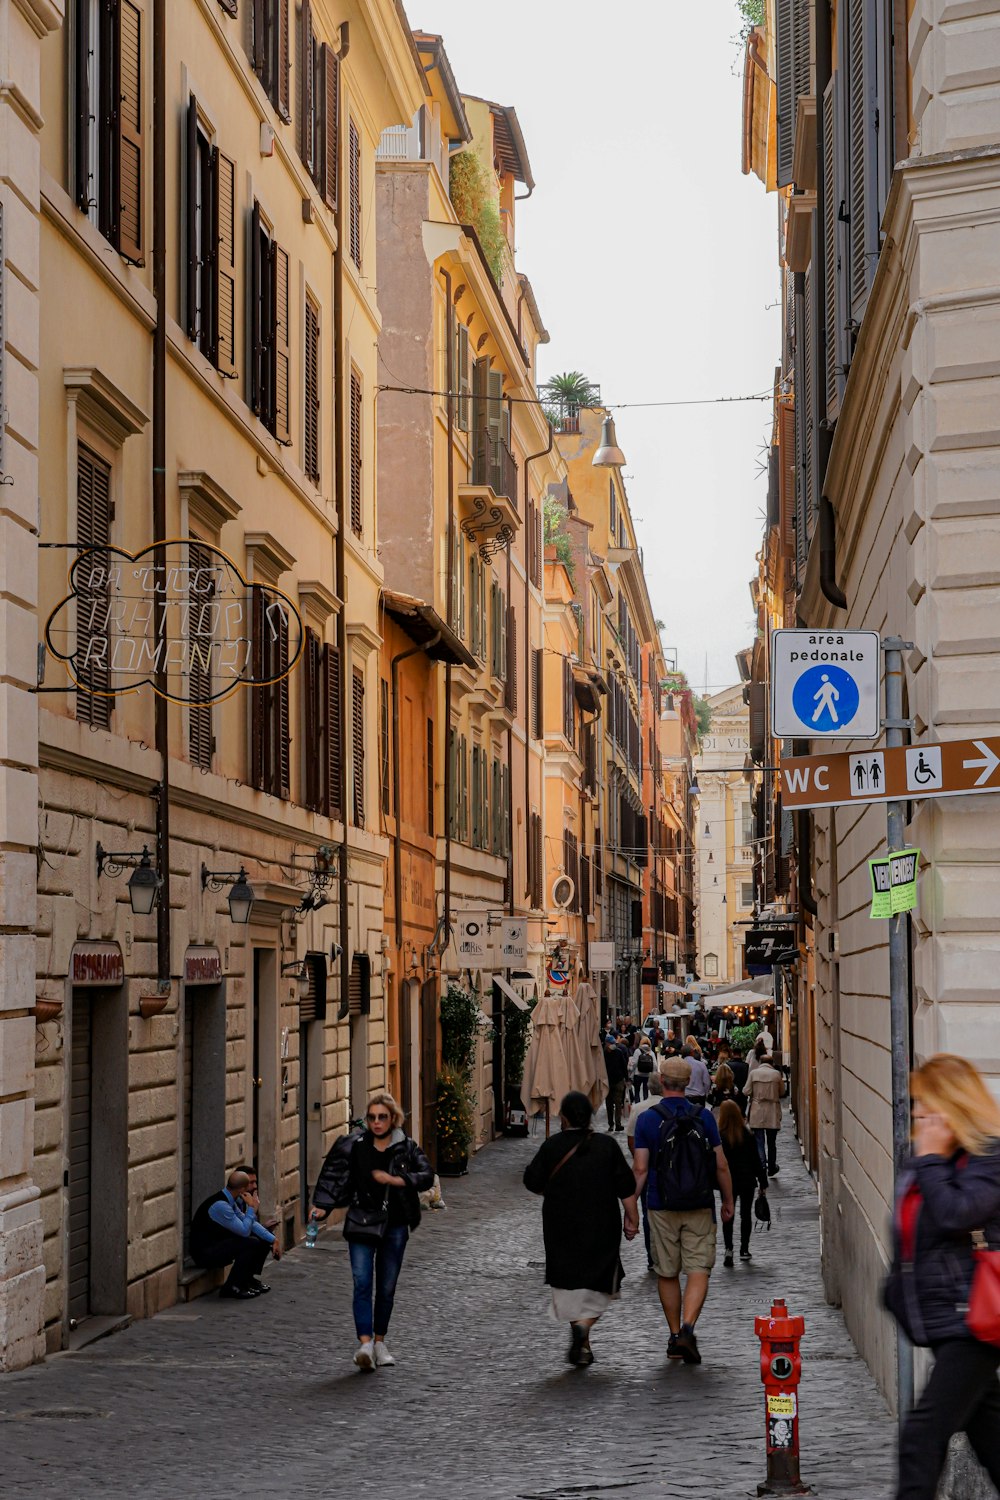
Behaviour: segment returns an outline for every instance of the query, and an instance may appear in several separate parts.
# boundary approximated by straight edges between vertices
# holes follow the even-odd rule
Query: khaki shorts
[[[701,1272],[710,1273],[715,1264],[717,1232],[712,1209],[684,1211],[654,1210],[649,1212],[652,1259],[657,1276],[673,1278],[682,1273]]]

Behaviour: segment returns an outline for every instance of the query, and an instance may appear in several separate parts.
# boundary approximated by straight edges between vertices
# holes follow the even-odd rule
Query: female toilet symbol
[[[816,724],[824,711],[828,711],[833,722],[839,722],[836,706],[841,694],[831,682],[828,673],[823,673],[821,679],[821,687],[813,696],[817,706],[812,715],[812,722]]]

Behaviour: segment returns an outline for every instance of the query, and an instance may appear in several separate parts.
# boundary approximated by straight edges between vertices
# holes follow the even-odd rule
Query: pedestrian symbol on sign
[[[849,725],[858,712],[860,697],[856,680],[848,671],[830,662],[824,662],[803,673],[794,686],[792,697],[793,707],[800,721],[820,733],[841,729]]]

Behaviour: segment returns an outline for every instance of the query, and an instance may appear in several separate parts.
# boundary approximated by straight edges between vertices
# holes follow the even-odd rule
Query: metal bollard
[[[755,1317],[755,1332],[761,1343],[760,1369],[765,1391],[767,1478],[757,1489],[758,1496],[810,1495],[814,1492],[800,1479],[799,1460],[798,1387],[801,1375],[800,1341],[804,1331],[804,1317],[790,1316],[784,1299],[774,1299],[769,1316]]]

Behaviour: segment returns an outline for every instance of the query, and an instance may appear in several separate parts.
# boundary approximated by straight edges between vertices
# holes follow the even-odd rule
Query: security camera
[[[336,942],[332,942],[330,949],[330,963],[331,967],[336,964],[342,953],[342,947]]]

